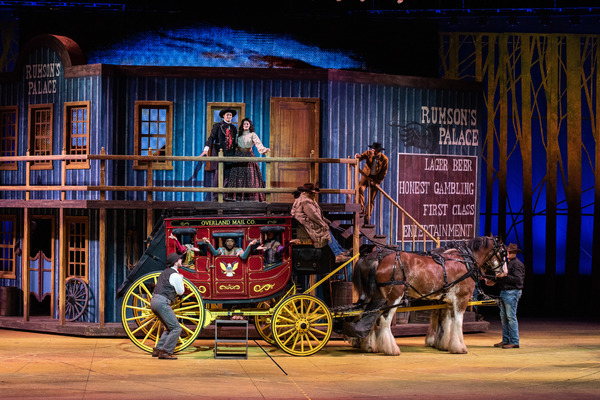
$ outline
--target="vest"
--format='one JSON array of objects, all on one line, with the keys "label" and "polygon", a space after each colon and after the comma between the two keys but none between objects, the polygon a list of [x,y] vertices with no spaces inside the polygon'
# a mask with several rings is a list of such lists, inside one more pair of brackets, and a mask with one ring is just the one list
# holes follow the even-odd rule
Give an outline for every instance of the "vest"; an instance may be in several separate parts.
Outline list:
[{"label": "vest", "polygon": [[153,291],[153,295],[159,294],[169,299],[172,304],[175,300],[176,296],[175,288],[171,285],[169,281],[170,277],[173,273],[177,273],[174,268],[169,267],[162,272],[159,276],[155,287]]}]

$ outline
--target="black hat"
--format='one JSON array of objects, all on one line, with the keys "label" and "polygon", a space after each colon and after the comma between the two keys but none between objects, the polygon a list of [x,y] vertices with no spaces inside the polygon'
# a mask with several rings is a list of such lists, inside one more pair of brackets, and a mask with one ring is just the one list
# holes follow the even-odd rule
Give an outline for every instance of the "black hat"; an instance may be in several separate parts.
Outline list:
[{"label": "black hat", "polygon": [[222,110],[219,113],[219,117],[222,118],[223,118],[225,113],[231,113],[233,117],[235,117],[237,113],[237,111],[232,109],[227,108]]},{"label": "black hat", "polygon": [[171,267],[179,260],[183,257],[183,255],[176,252],[172,252],[167,256],[166,265],[167,263],[167,268]]},{"label": "black hat", "polygon": [[507,251],[510,253],[520,253],[521,251],[515,243],[512,243],[507,246]]},{"label": "black hat", "polygon": [[302,187],[298,187],[298,191],[303,192],[310,192],[315,193],[320,191],[318,187],[317,187],[312,183],[305,183]]},{"label": "black hat", "polygon": [[375,150],[380,150],[378,151],[386,150],[382,147],[381,143],[377,142],[373,142],[373,144],[368,146],[368,147],[373,149]]}]

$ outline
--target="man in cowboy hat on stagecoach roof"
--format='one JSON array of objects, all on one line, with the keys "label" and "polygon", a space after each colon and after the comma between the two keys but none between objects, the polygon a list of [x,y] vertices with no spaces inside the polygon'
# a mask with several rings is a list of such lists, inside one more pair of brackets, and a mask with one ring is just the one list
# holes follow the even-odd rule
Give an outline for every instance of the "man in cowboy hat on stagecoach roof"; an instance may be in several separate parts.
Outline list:
[{"label": "man in cowboy hat on stagecoach roof", "polygon": [[[377,193],[379,191],[376,186],[380,185],[387,173],[388,167],[388,158],[382,152],[384,149],[380,142],[373,142],[373,144],[368,146],[370,149],[361,154],[356,153],[355,157],[359,162],[365,159],[365,164],[361,172],[362,177],[359,183],[359,198],[361,205],[361,210],[365,215],[364,220],[365,224],[369,224]],[[365,189],[369,187],[369,202],[365,208]]]},{"label": "man in cowboy hat on stagecoach roof", "polygon": [[495,282],[485,279],[487,285],[493,285],[497,282],[500,286],[500,294],[501,300],[499,307],[502,326],[502,341],[493,345],[496,347],[500,347],[504,349],[520,348],[517,315],[517,306],[521,296],[524,282],[525,268],[523,263],[517,257],[517,253],[521,252],[516,243],[512,243],[507,246],[508,258],[507,269],[508,267],[508,273],[506,277],[499,279]]},{"label": "man in cowboy hat on stagecoach roof", "polygon": [[316,200],[316,196],[320,190],[312,183],[305,183],[303,186],[298,188],[300,194],[294,203],[291,212],[292,216],[302,225],[313,242],[314,247],[321,248],[328,245],[334,254],[336,263],[342,263],[350,259],[349,252],[342,248],[330,231],[329,226],[331,222],[324,217],[321,209]]}]

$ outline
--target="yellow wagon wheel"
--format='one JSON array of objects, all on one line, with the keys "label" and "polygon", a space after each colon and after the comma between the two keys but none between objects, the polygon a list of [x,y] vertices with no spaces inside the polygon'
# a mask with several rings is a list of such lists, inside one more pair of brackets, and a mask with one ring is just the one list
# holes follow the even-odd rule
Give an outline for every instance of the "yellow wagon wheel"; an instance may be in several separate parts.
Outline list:
[{"label": "yellow wagon wheel", "polygon": [[298,294],[282,301],[276,308],[272,317],[272,331],[276,344],[287,353],[297,356],[307,356],[315,353],[325,346],[330,338],[332,331],[332,316],[324,302],[314,296],[303,294]]},{"label": "yellow wagon wheel", "polygon": [[[121,312],[122,324],[130,340],[137,346],[143,350],[151,352],[162,331],[163,325],[158,317],[152,312],[150,305],[152,294],[152,289],[155,285],[160,272],[154,272],[143,276],[133,283],[124,296]],[[205,312],[204,305],[199,291],[188,279],[184,278],[185,293],[172,306],[182,328],[182,332],[174,352],[181,351],[193,343],[199,334],[203,327]]]},{"label": "yellow wagon wheel", "polygon": [[[263,340],[272,345],[276,344],[274,339],[272,333],[271,327],[272,315],[256,315],[254,319],[255,328],[257,332]],[[272,300],[261,302],[257,305],[257,308],[264,309],[269,309],[277,303],[277,299],[272,299]]]}]

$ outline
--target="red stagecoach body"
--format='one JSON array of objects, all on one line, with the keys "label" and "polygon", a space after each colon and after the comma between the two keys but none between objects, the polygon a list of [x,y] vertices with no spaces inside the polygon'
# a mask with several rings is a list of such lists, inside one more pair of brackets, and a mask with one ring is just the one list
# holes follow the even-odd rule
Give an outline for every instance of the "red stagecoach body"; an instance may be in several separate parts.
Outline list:
[{"label": "red stagecoach body", "polygon": [[273,298],[277,294],[285,289],[290,280],[292,271],[291,248],[284,251],[277,263],[266,264],[263,251],[256,250],[257,244],[252,247],[246,260],[237,256],[229,255],[214,256],[203,241],[206,237],[215,249],[224,246],[225,237],[235,237],[237,247],[245,250],[252,240],[265,241],[264,227],[280,227],[277,238],[281,244],[287,244],[292,238],[292,216],[264,217],[245,217],[241,216],[221,217],[179,217],[165,218],[166,248],[168,254],[177,250],[176,241],[170,238],[171,234],[178,238],[180,244],[195,249],[189,251],[180,272],[197,287],[204,301],[221,303],[225,302],[256,301]]}]

